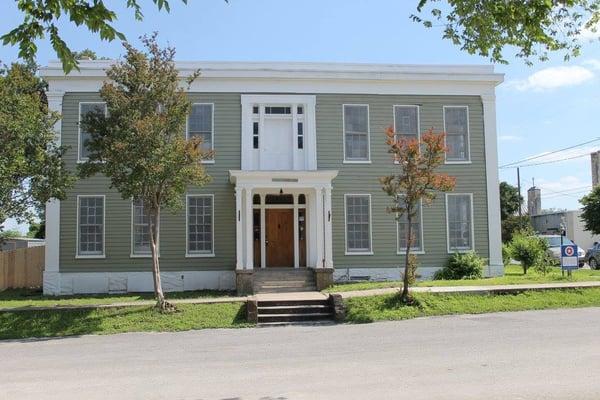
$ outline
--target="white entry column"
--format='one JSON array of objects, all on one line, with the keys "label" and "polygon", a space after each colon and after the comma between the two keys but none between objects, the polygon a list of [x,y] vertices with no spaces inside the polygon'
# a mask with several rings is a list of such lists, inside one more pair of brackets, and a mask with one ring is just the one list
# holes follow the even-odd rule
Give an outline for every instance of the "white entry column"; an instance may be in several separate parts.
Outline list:
[{"label": "white entry column", "polygon": [[322,268],[324,263],[324,219],[323,196],[323,188],[318,186],[315,190],[315,209],[316,245],[316,268]]},{"label": "white entry column", "polygon": [[244,264],[246,270],[253,270],[253,210],[252,187],[246,187],[244,191],[245,195],[245,234],[246,252],[245,250],[246,259]]},{"label": "white entry column", "polygon": [[324,249],[325,267],[329,268],[333,268],[332,253],[332,210],[331,212],[332,204],[331,194],[332,190],[331,187],[326,187],[324,191]]},{"label": "white entry column", "polygon": [[243,251],[244,243],[243,239],[242,212],[242,203],[243,189],[237,186],[235,188],[236,214],[236,270],[241,270],[244,268],[243,259]]}]

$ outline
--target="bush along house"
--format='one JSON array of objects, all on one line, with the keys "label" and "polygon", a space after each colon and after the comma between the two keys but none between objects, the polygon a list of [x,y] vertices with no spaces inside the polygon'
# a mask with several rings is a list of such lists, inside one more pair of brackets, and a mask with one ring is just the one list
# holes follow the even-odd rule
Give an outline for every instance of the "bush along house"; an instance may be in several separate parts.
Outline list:
[{"label": "bush along house", "polygon": [[[398,167],[387,152],[385,129],[392,124],[400,134],[416,137],[429,128],[447,133],[448,154],[440,170],[457,178],[455,191],[439,195],[431,205],[421,207],[412,251],[418,255],[420,277],[429,278],[455,252],[474,251],[489,261],[484,273],[489,276],[502,274],[495,104],[495,88],[504,78],[490,66],[455,66],[289,63],[180,62],[176,65],[183,79],[199,68],[202,74],[188,90],[192,106],[184,136],[201,135],[206,146],[214,150],[214,157],[204,162],[213,182],[201,188],[189,187],[179,214],[162,213],[159,228],[159,249],[164,290],[236,289],[240,292],[321,289],[334,281],[364,279],[376,280],[399,279],[405,246],[405,223],[385,213],[390,199],[381,189],[378,178]],[[143,206],[122,198],[101,175],[78,181],[65,200],[47,203],[47,245],[43,292],[49,294],[136,292],[153,290],[148,229]],[[86,159],[86,133],[79,123],[83,114],[105,107],[98,93],[111,61],[81,61],[80,70],[65,75],[56,61],[40,71],[49,84],[48,97],[50,108],[63,115],[56,127],[58,141],[69,147],[65,157],[67,167],[74,170],[79,162]]]}]

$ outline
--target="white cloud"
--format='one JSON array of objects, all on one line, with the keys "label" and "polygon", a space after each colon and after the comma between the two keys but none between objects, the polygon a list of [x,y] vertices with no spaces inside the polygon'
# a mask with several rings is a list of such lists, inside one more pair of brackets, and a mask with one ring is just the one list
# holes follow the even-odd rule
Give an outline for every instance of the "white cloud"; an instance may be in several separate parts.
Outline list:
[{"label": "white cloud", "polygon": [[520,91],[543,91],[556,89],[561,87],[565,87],[579,85],[588,81],[594,78],[594,73],[589,69],[582,66],[559,66],[557,67],[551,67],[543,69],[532,74],[527,79],[521,80],[516,80],[508,83],[508,87],[514,87]]},{"label": "white cloud", "polygon": [[594,28],[595,32],[591,29],[589,29],[585,28],[580,31],[579,38],[582,40],[586,40],[591,41],[600,38],[600,24],[599,24]]},{"label": "white cloud", "polygon": [[590,59],[585,61],[581,64],[585,65],[594,70],[596,70],[600,71],[600,60],[596,59]]},{"label": "white cloud", "polygon": [[501,135],[497,138],[501,141],[506,142],[519,142],[524,140],[524,138],[520,136],[514,135]]}]

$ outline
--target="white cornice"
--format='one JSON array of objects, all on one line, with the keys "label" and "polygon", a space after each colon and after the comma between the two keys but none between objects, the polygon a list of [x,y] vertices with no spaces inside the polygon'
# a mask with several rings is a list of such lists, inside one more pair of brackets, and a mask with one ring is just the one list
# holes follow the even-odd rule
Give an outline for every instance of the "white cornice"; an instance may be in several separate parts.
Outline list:
[{"label": "white cornice", "polygon": [[[503,81],[503,74],[495,73],[493,65],[404,65],[382,64],[252,62],[176,62],[183,79],[199,69],[201,73],[200,78],[195,81],[189,91],[267,92],[278,89],[284,92],[322,93],[326,92],[355,93],[409,93],[413,89],[415,94],[420,93],[421,86],[434,83],[439,87],[439,94],[472,94],[493,93],[493,88]],[[112,60],[85,60],[80,62],[79,70],[65,75],[59,62],[52,62],[46,67],[40,68],[40,73],[50,84],[51,89],[69,91],[97,91],[106,78],[105,71],[116,61]],[[468,85],[466,93],[458,87]]]}]

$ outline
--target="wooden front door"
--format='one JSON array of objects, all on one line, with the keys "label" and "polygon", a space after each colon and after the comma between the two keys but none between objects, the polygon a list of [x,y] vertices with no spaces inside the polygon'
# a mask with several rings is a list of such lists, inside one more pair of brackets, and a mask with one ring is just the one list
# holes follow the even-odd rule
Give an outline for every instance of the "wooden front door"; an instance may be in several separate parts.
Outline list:
[{"label": "wooden front door", "polygon": [[266,267],[293,267],[294,257],[294,249],[293,244],[294,236],[293,213],[293,209],[267,209],[265,218],[266,232]]}]

